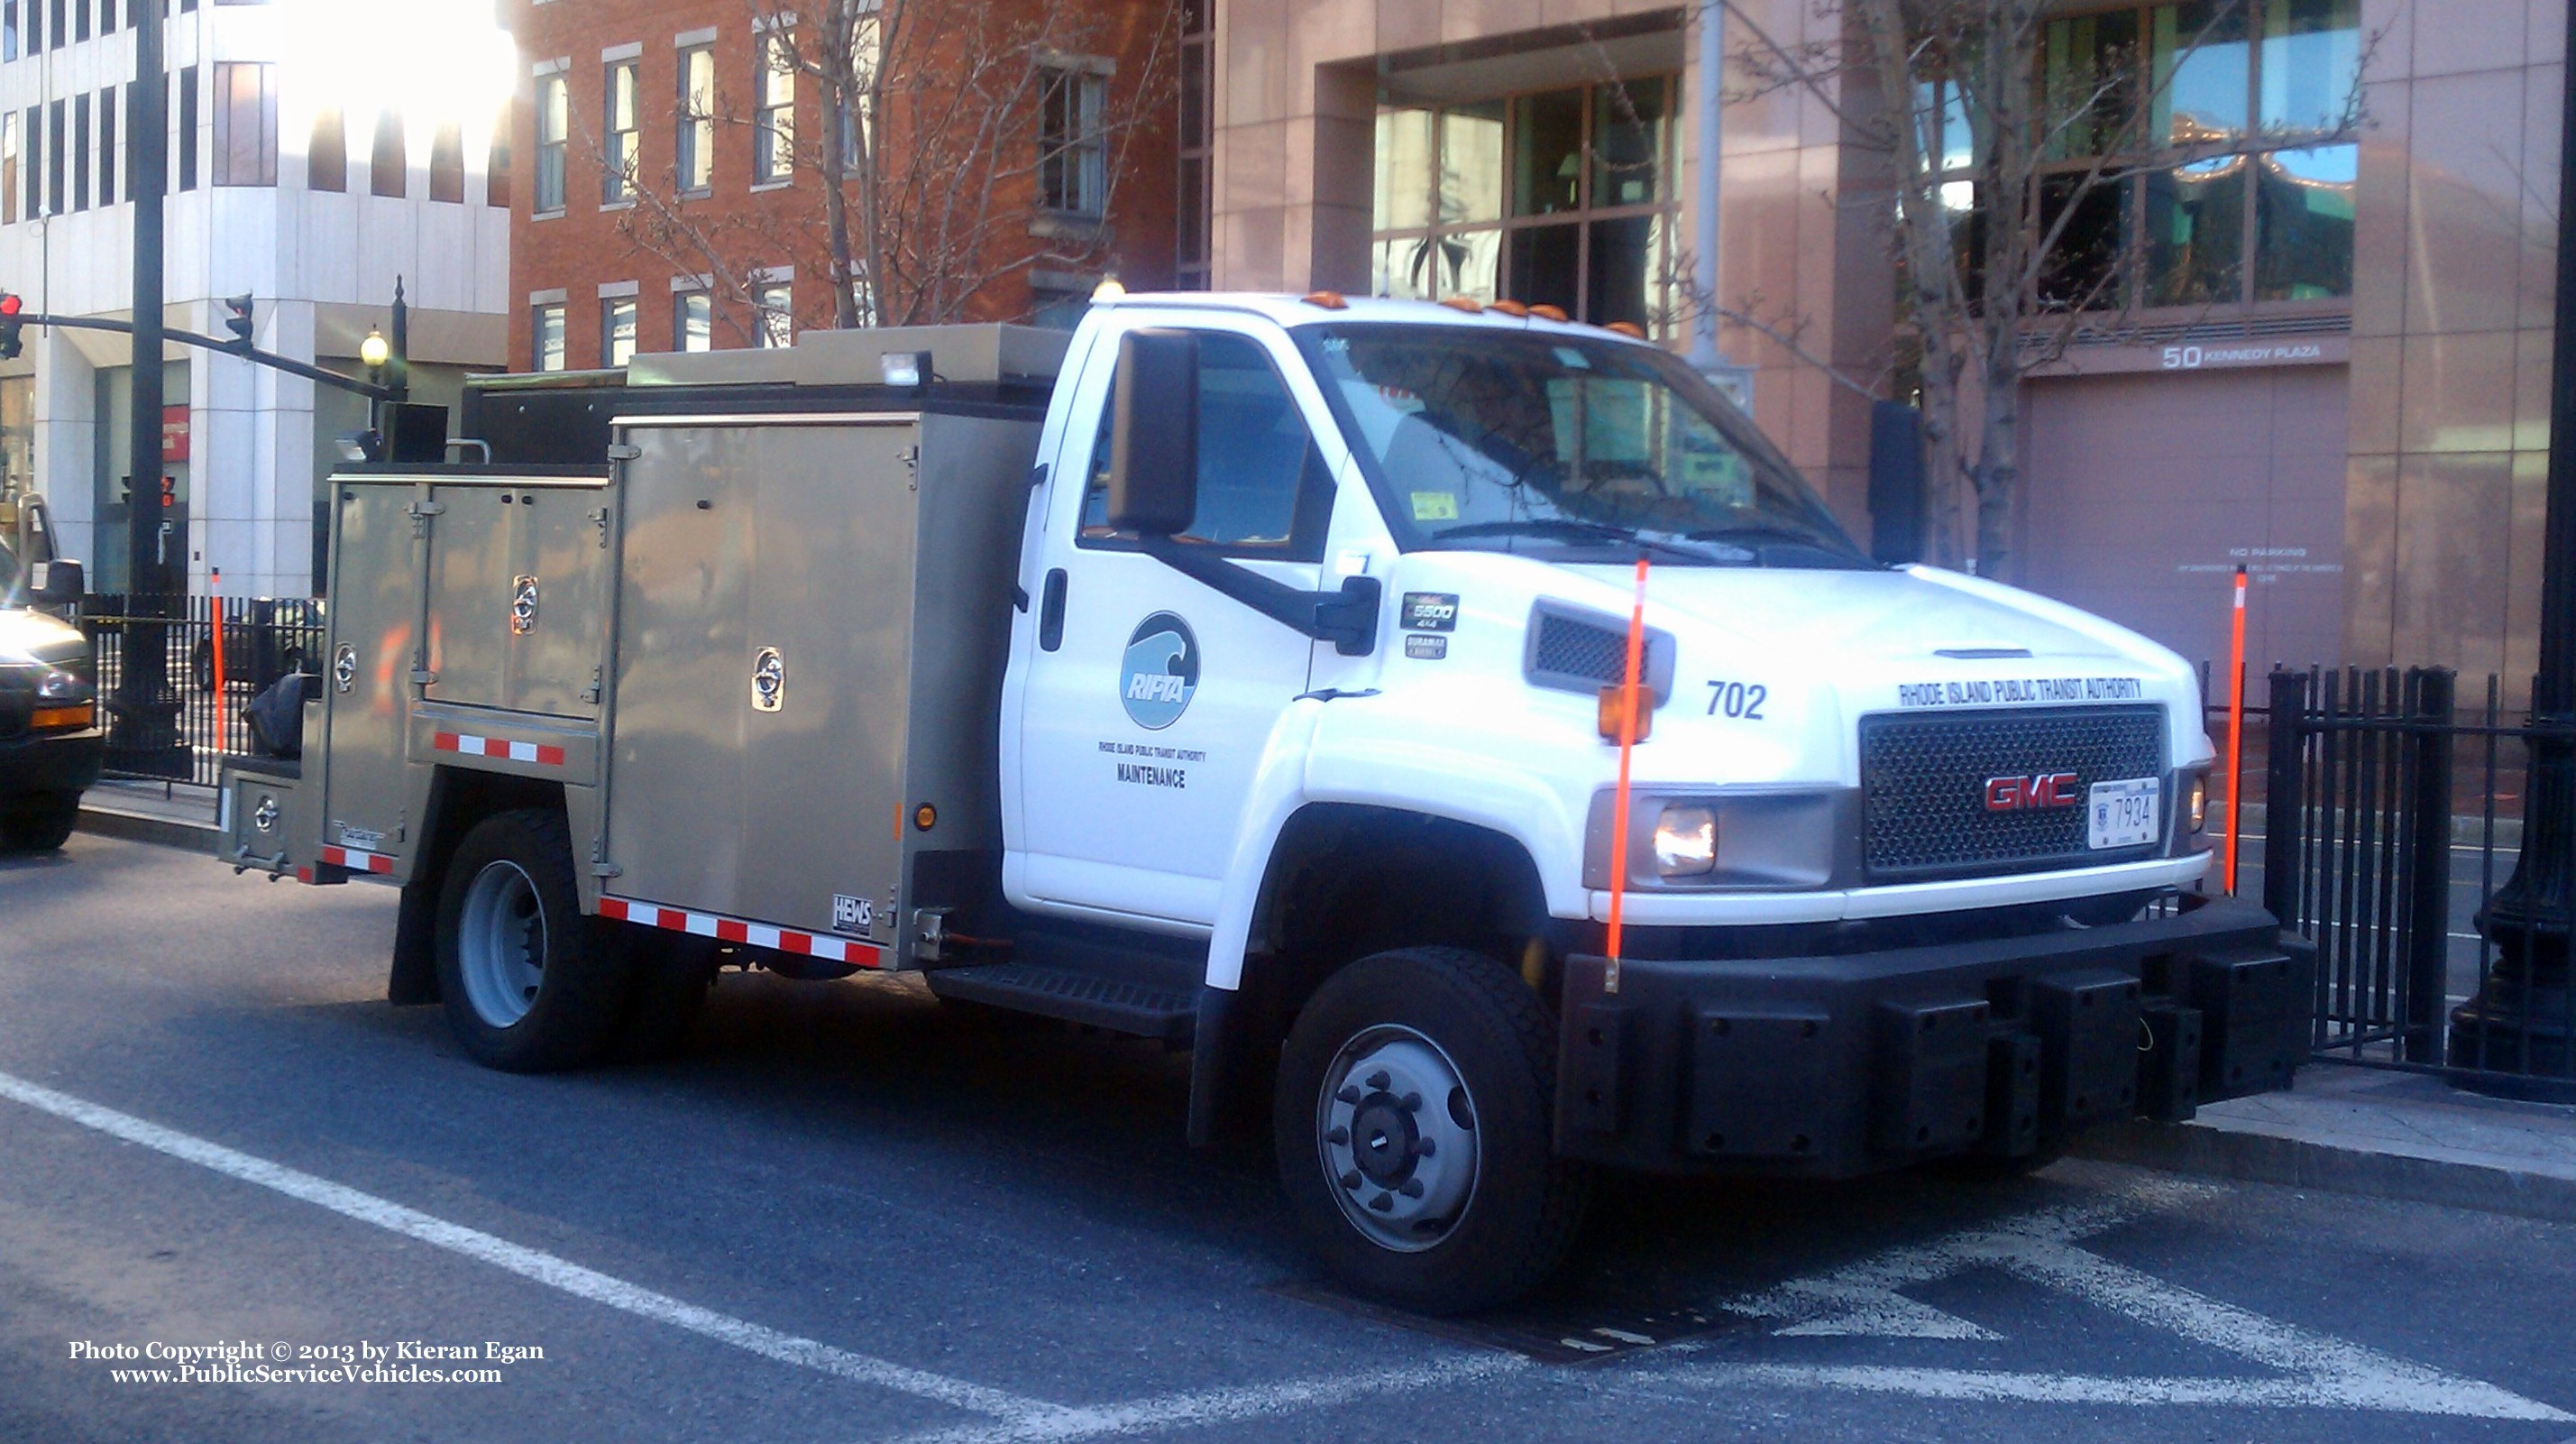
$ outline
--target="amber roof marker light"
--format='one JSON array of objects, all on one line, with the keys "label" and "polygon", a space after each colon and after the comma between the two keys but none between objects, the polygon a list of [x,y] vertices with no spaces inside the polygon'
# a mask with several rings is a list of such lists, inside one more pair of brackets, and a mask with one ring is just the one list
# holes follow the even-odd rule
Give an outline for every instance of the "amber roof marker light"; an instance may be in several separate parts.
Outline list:
[{"label": "amber roof marker light", "polygon": [[1317,290],[1308,293],[1301,298],[1304,303],[1328,310],[1346,310],[1349,304],[1343,293],[1331,290]]}]

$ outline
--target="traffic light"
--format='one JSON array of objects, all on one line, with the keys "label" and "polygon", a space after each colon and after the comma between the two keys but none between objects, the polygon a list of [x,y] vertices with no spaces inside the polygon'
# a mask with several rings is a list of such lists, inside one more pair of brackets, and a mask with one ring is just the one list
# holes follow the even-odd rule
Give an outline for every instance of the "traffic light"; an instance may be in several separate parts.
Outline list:
[{"label": "traffic light", "polygon": [[22,298],[14,293],[0,292],[0,359],[15,359],[22,354],[21,326]]},{"label": "traffic light", "polygon": [[227,313],[225,324],[232,337],[232,345],[243,351],[251,350],[253,342],[253,295],[246,293],[238,296],[227,298],[224,303]]}]

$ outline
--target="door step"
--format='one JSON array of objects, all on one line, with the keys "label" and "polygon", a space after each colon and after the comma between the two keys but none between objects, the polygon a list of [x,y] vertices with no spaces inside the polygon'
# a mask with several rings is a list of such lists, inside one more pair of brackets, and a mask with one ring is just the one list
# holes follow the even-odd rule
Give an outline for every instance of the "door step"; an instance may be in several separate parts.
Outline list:
[{"label": "door step", "polygon": [[1062,1019],[1115,1032],[1185,1044],[1194,1036],[1197,1002],[1195,992],[1106,977],[1087,972],[1021,961],[929,970],[926,981],[937,996]]}]

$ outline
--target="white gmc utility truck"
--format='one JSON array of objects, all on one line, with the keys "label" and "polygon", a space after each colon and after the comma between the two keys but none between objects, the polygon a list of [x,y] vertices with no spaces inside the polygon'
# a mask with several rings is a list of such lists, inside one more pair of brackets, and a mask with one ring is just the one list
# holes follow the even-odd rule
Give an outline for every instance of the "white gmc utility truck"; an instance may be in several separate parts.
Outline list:
[{"label": "white gmc utility truck", "polygon": [[[1096,305],[1071,336],[998,326],[812,333],[787,350],[639,357],[624,371],[490,379],[467,399],[468,463],[356,465],[333,478],[328,659],[301,714],[300,757],[244,761],[227,778],[230,861],[319,883],[375,873],[402,885],[390,995],[442,1005],[465,1052],[503,1070],[558,1069],[668,1044],[725,965],[826,980],[864,969],[915,971],[939,995],[1190,1048],[1194,1142],[1267,1105],[1285,1194],[1325,1263],[1355,1289],[1421,1311],[1473,1310],[1524,1291],[1561,1256],[1596,1167],[1839,1178],[1937,1160],[2026,1167],[2094,1119],[2187,1116],[2197,1100],[2285,1086],[2304,1037],[2306,956],[2254,907],[2203,897],[2208,751],[2194,675],[2169,651],[2077,610],[1966,575],[1873,563],[1739,411],[1659,348],[1530,313],[1316,296],[1134,295]],[[1649,560],[1628,839],[1612,837],[1634,562]],[[1625,856],[1623,958],[1604,957],[1614,859]]]}]

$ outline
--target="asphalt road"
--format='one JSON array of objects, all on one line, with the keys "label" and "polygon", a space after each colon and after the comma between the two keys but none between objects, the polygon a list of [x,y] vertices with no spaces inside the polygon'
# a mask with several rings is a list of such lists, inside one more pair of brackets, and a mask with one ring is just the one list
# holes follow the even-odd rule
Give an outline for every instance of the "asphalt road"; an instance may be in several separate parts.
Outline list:
[{"label": "asphalt road", "polygon": [[[381,1002],[392,893],[240,880],[204,858],[81,836],[63,858],[0,863],[0,1440],[954,1440],[1143,1437],[1376,1440],[2267,1440],[2576,1439],[2576,1227],[2071,1164],[2007,1185],[1910,1177],[1828,1189],[1614,1180],[1563,1289],[1506,1318],[1435,1330],[1336,1301],[1294,1243],[1257,1145],[1197,1154],[1183,1148],[1184,1060],[1135,1044],[957,1014],[901,979],[819,985],[729,976],[684,1061],[550,1078],[503,1077],[464,1062],[435,1012]],[[232,1376],[184,1382],[121,1380],[115,1370],[181,1368],[146,1351],[230,1343]],[[246,1380],[249,1369],[337,1367],[344,1350],[373,1380]],[[541,1356],[466,1361],[401,1357],[415,1344],[542,1350]],[[420,1370],[491,1370],[492,1381],[424,1381]]]}]

